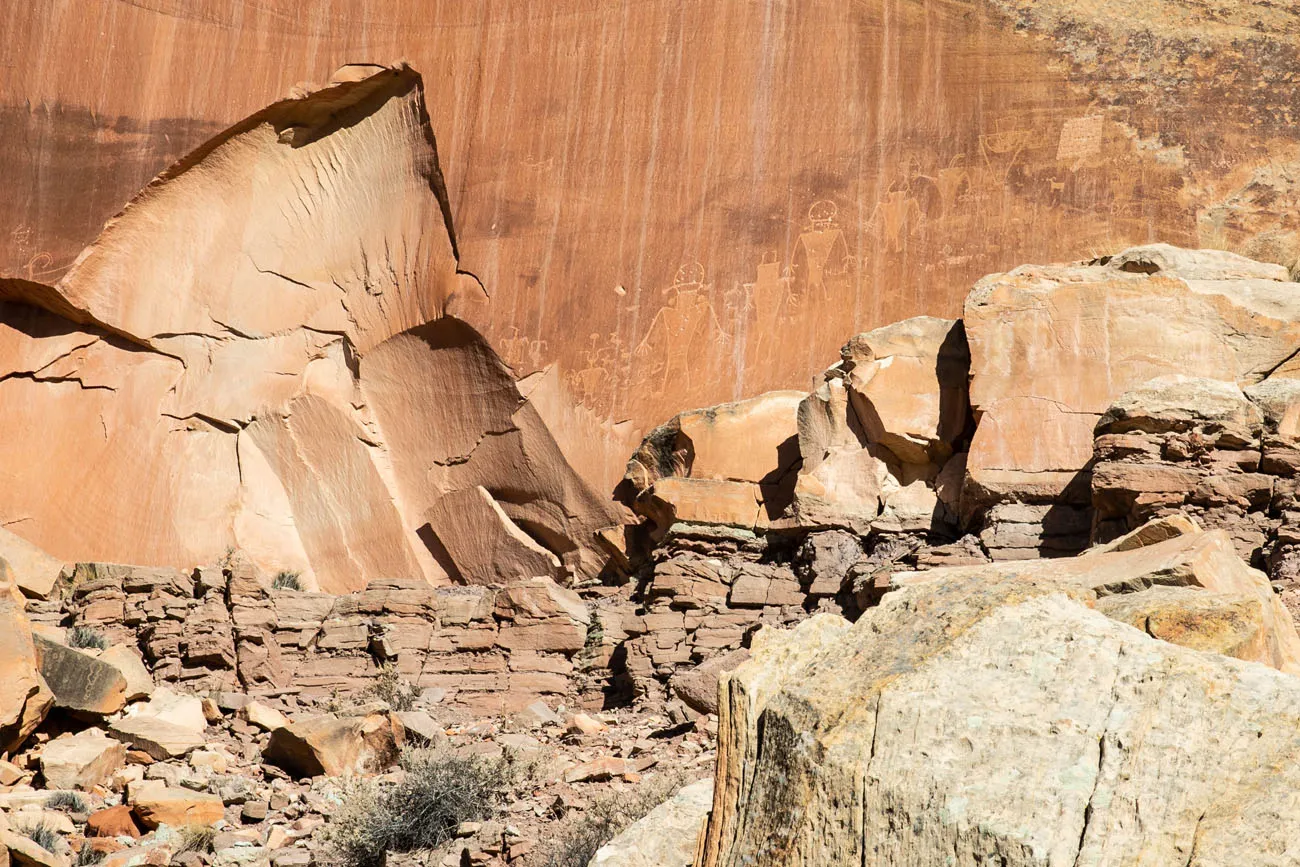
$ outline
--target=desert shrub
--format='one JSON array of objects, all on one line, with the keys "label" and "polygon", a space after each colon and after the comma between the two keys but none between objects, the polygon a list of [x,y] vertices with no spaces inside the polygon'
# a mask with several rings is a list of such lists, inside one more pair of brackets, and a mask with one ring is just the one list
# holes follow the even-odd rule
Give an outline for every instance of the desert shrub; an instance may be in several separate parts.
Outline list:
[{"label": "desert shrub", "polygon": [[54,853],[59,848],[60,840],[58,833],[43,822],[18,829],[20,833],[45,850]]},{"label": "desert shrub", "polygon": [[272,582],[272,589],[281,590],[301,591],[300,573],[293,571],[280,571],[274,578]]},{"label": "desert shrub", "polygon": [[632,824],[669,798],[685,783],[685,777],[675,774],[666,774],[647,780],[633,791],[612,792],[598,799],[561,828],[554,842],[546,851],[545,867],[586,867],[599,849]]},{"label": "desert shrub", "polygon": [[211,853],[214,849],[214,843],[217,833],[214,827],[204,825],[187,825],[181,829],[177,854],[192,852],[204,854]]},{"label": "desert shrub", "polygon": [[394,711],[404,711],[411,710],[419,693],[418,688],[402,677],[395,666],[390,663],[382,666],[373,685],[367,688],[363,694],[385,701]]},{"label": "desert shrub", "polygon": [[399,782],[381,786],[366,780],[352,780],[345,790],[343,805],[335,811],[325,835],[329,860],[346,867],[382,867],[388,852],[409,852],[435,848],[452,839],[461,822],[484,820],[493,814],[505,793],[520,779],[518,769],[508,760],[458,754],[445,748],[404,751],[398,763],[404,772]]},{"label": "desert shrub", "polygon": [[46,808],[52,810],[63,809],[73,813],[87,813],[89,809],[84,797],[77,792],[61,791],[50,795],[45,802]]},{"label": "desert shrub", "polygon": [[98,864],[104,860],[107,853],[103,851],[96,849],[87,842],[82,846],[73,862],[73,867],[91,867]]},{"label": "desert shrub", "polygon": [[92,649],[105,650],[110,646],[108,640],[102,632],[93,628],[85,626],[76,626],[69,631],[67,639],[68,646],[80,649]]}]

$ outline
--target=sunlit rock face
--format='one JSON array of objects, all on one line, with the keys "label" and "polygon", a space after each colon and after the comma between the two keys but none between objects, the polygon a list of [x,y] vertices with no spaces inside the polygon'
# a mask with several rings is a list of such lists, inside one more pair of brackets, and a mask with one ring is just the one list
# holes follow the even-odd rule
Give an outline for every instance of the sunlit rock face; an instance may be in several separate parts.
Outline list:
[{"label": "sunlit rock face", "polygon": [[[1288,265],[1294,262],[1298,141],[1293,94],[1300,23],[1288,4],[1161,2],[833,0],[777,5],[732,1],[688,5],[615,0],[504,4],[358,0],[283,0],[38,3],[13,4],[0,26],[1,213],[0,274],[46,283],[60,279],[108,220],[154,175],[237,120],[344,63],[405,58],[427,77],[460,267],[478,276],[495,296],[469,319],[519,376],[545,371],[535,403],[579,471],[607,490],[644,433],[684,408],[713,405],[780,388],[802,389],[848,335],[917,315],[955,318],[968,288],[982,276],[1028,262],[1072,261],[1158,239],[1187,247],[1220,247]],[[230,265],[271,286],[283,242],[250,225],[248,257]],[[182,293],[131,315],[144,321],[187,310],[209,327],[197,297]],[[427,253],[440,220],[431,212],[420,247],[392,248],[400,269]],[[211,314],[234,327],[272,326],[211,299]],[[86,306],[108,311],[123,300],[87,284]],[[380,318],[416,326],[424,319],[390,308]],[[355,291],[378,274],[357,272],[337,292]],[[375,204],[358,189],[358,217]]]},{"label": "sunlit rock face", "polygon": [[[606,561],[595,533],[618,523],[618,514],[576,474],[508,369],[482,335],[454,314],[485,292],[473,277],[460,273],[420,75],[401,65],[390,68],[345,68],[329,86],[275,103],[222,133],[162,173],[115,218],[56,283],[5,280],[0,316],[0,434],[5,442],[0,513],[26,539],[63,560],[97,560],[186,567],[216,562],[237,548],[267,570],[292,570],[332,593],[359,589],[373,579],[423,577],[434,582],[594,576]],[[494,545],[465,545],[465,538],[503,540]],[[478,508],[444,508],[462,500]]]}]

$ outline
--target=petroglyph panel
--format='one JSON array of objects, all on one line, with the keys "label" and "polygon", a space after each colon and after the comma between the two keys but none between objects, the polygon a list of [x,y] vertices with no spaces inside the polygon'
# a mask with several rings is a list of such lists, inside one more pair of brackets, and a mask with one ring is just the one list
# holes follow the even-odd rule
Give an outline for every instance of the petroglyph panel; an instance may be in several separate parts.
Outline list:
[{"label": "petroglyph panel", "polygon": [[406,60],[423,73],[463,269],[477,275],[492,298],[470,316],[521,378],[543,371],[551,424],[566,450],[602,485],[612,484],[639,434],[678,411],[784,387],[806,387],[848,333],[917,314],[953,316],[975,278],[1025,262],[1078,259],[1153,240],[1224,247],[1291,264],[1300,249],[1300,131],[1295,118],[1300,17],[1289,5],[1169,0],[1126,6],[1083,0],[813,0],[797,2],[634,0],[188,0],[33,2],[15,5],[0,25],[0,274],[52,283],[107,220],[153,175],[225,126],[306,81],[320,81],[345,62]]}]

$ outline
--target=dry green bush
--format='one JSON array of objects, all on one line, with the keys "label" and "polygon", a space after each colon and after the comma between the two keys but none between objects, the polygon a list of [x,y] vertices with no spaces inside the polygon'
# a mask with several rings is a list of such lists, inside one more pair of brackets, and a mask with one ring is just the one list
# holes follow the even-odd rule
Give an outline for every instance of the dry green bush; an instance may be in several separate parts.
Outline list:
[{"label": "dry green bush", "polygon": [[404,751],[398,763],[404,773],[398,782],[380,786],[369,780],[352,780],[346,789],[343,804],[332,816],[325,834],[328,859],[344,867],[382,867],[388,852],[409,852],[434,848],[452,839],[461,822],[485,820],[495,812],[506,792],[520,780],[520,769],[507,758],[495,759],[458,754],[445,747]]},{"label": "dry green bush", "polygon": [[69,647],[80,649],[91,649],[106,650],[109,646],[108,640],[104,634],[98,630],[85,626],[76,626],[69,631],[67,637],[67,643]]}]

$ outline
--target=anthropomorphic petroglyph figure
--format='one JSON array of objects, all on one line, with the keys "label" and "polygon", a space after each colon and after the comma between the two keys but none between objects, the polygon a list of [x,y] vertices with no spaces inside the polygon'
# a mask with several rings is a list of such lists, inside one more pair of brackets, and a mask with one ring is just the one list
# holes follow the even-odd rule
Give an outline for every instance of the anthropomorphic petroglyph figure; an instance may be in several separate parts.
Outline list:
[{"label": "anthropomorphic petroglyph figure", "polygon": [[506,336],[499,341],[500,355],[517,375],[525,375],[541,368],[545,365],[545,357],[547,353],[547,344],[544,340],[529,338],[520,334],[516,327],[512,326],[507,329]]},{"label": "anthropomorphic petroglyph figure", "polygon": [[848,254],[847,242],[837,222],[838,208],[833,202],[823,200],[814,203],[809,209],[808,223],[798,237],[793,251],[791,268],[794,278],[794,294],[799,297],[802,306],[805,302],[819,304],[831,301],[829,281],[842,275],[841,266]]},{"label": "anthropomorphic petroglyph figure", "polygon": [[878,203],[867,225],[879,227],[885,242],[886,250],[895,253],[902,252],[907,237],[919,228],[924,216],[916,200],[909,189],[897,189],[889,192],[884,200]]},{"label": "anthropomorphic petroglyph figure", "polygon": [[710,286],[704,283],[704,268],[696,263],[680,267],[672,285],[665,290],[666,302],[656,314],[645,336],[635,350],[635,357],[648,360],[650,367],[650,378],[659,382],[657,396],[665,395],[670,387],[675,391],[689,391],[693,380],[709,374],[701,357],[729,338],[719,322],[709,298]]}]

